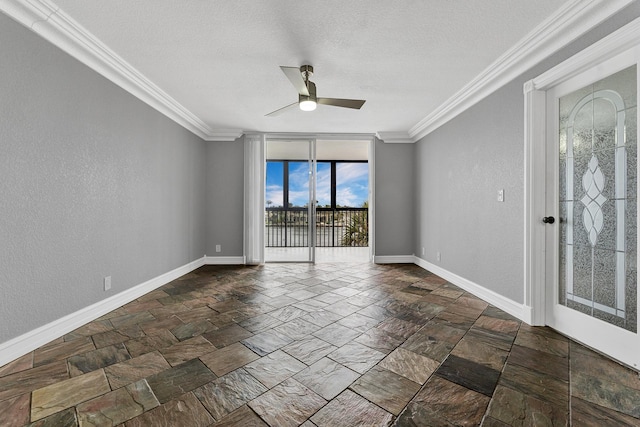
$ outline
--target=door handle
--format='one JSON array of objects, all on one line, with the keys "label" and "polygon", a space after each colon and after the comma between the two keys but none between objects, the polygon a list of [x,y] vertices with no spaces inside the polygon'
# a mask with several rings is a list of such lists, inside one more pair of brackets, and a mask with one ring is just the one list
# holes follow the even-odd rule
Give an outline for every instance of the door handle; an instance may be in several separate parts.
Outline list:
[{"label": "door handle", "polygon": [[543,217],[542,222],[546,224],[553,224],[555,222],[555,218],[553,216],[549,216],[547,217]]}]

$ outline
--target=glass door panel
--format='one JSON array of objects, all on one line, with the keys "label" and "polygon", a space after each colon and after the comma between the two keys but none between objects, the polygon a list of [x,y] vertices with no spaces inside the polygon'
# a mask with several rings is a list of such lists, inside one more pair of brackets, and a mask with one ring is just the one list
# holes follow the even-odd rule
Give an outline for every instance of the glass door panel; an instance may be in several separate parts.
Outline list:
[{"label": "glass door panel", "polygon": [[315,176],[314,140],[278,141],[267,140],[266,190],[265,199],[265,262],[313,262],[315,257],[314,221],[315,209]]},{"label": "glass door panel", "polygon": [[547,92],[549,123],[553,123],[549,140],[548,176],[556,183],[548,195],[548,212],[557,212],[557,227],[548,228],[548,251],[554,259],[547,262],[547,324],[582,342],[633,366],[639,363],[637,279],[637,78],[637,67],[634,65],[587,85],[582,85],[585,77],[579,76]]}]

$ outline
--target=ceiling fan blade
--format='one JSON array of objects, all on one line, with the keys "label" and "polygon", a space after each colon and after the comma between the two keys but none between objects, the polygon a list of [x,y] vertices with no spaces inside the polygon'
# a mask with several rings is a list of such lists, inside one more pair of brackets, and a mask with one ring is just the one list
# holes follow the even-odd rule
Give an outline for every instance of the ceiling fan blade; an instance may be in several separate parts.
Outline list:
[{"label": "ceiling fan blade", "polygon": [[292,67],[280,66],[281,69],[293,85],[299,94],[309,96],[309,92],[301,73],[300,68],[296,67]]},{"label": "ceiling fan blade", "polygon": [[320,104],[348,108],[356,109],[360,109],[366,101],[364,100],[347,99],[329,98],[317,98],[317,103]]},{"label": "ceiling fan blade", "polygon": [[265,116],[271,117],[276,116],[280,114],[293,107],[298,105],[298,102],[295,102],[293,103],[281,108],[267,114]]}]

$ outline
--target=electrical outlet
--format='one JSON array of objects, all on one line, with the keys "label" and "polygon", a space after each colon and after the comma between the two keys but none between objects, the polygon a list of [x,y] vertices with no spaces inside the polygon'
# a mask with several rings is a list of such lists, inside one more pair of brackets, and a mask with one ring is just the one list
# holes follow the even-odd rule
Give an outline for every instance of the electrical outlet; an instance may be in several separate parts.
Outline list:
[{"label": "electrical outlet", "polygon": [[105,277],[103,282],[104,290],[105,291],[107,291],[111,289],[111,276],[106,276],[108,277]]},{"label": "electrical outlet", "polygon": [[425,249],[423,246],[421,249],[421,255],[425,255]]},{"label": "electrical outlet", "polygon": [[500,202],[504,202],[504,189],[499,189],[497,193],[497,201]]},{"label": "electrical outlet", "polygon": [[217,253],[221,252],[221,245],[216,245],[216,248],[215,249]]},{"label": "electrical outlet", "polygon": [[439,250],[437,253],[437,261],[441,261],[441,253]]}]

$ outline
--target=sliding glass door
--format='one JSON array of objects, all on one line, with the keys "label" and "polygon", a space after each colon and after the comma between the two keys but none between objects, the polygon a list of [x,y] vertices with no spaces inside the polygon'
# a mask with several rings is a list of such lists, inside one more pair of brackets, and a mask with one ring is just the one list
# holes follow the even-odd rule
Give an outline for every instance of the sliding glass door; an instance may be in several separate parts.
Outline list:
[{"label": "sliding glass door", "polygon": [[265,262],[315,262],[315,235],[316,181],[315,140],[267,140],[266,155],[265,218]]}]

